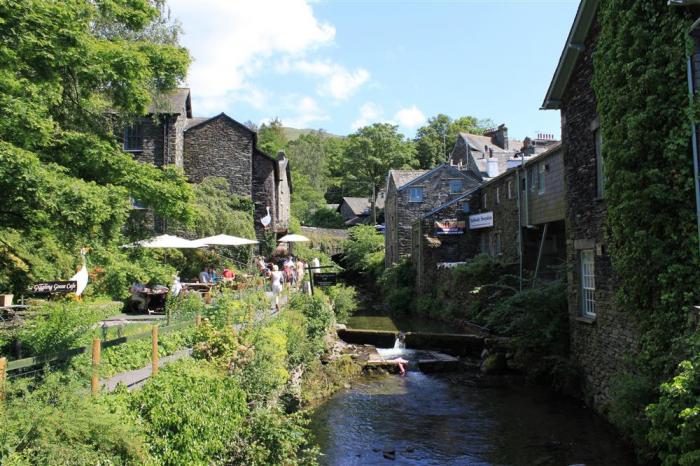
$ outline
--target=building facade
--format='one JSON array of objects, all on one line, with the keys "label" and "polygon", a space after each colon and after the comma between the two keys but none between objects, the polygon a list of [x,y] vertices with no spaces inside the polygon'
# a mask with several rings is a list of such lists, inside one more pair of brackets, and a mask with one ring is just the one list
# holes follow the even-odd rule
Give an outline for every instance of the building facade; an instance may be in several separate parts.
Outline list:
[{"label": "building facade", "polygon": [[623,372],[626,359],[636,347],[637,334],[633,320],[629,315],[616,309],[613,302],[615,277],[607,247],[604,226],[606,217],[605,182],[603,173],[604,149],[596,107],[596,98],[591,83],[593,71],[592,57],[595,50],[598,33],[598,25],[596,20],[597,0],[582,0],[543,105],[544,109],[557,109],[561,110],[564,178],[566,185],[566,246],[568,267],[568,289],[571,353],[577,365],[582,369],[586,400],[596,408],[603,411],[611,398],[611,385],[616,374]]},{"label": "building facade", "polygon": [[[125,151],[132,153],[135,159],[158,166],[173,165],[182,168],[192,183],[199,183],[209,177],[220,177],[226,179],[232,194],[251,199],[254,204],[254,215],[256,235],[261,240],[266,230],[279,234],[285,234],[289,224],[291,185],[290,166],[283,152],[274,157],[263,152],[257,148],[257,133],[223,113],[211,118],[193,117],[189,89],[177,89],[170,94],[154,101],[149,110],[149,115],[138,120],[124,131],[123,142]],[[271,219],[266,229],[261,220],[269,214]]]},{"label": "building facade", "polygon": [[471,172],[459,170],[455,167],[445,164],[431,170],[391,170],[388,176],[385,203],[385,265],[388,267],[411,254],[412,228],[414,222],[430,211],[456,198],[479,185],[481,178]]}]

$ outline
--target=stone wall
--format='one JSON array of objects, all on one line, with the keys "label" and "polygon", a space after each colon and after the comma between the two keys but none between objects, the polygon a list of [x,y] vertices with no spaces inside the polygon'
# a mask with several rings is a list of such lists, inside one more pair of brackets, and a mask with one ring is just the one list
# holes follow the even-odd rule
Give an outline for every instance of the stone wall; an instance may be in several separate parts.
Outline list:
[{"label": "stone wall", "polygon": [[252,184],[254,133],[223,114],[190,128],[184,134],[184,169],[191,182],[198,183],[207,177],[223,177],[229,182],[232,193],[241,196],[252,197]]},{"label": "stone wall", "polygon": [[527,224],[537,225],[557,221],[563,220],[565,216],[564,164],[561,150],[556,150],[539,158],[530,165],[526,164],[525,169],[529,170],[531,165],[534,170],[539,170],[539,165],[544,165],[544,181],[545,188],[543,193],[539,192],[539,188],[528,193],[528,215]]},{"label": "stone wall", "polygon": [[[405,189],[396,190],[396,217],[392,224],[392,230],[395,225],[395,242],[396,252],[394,256],[394,263],[399,258],[411,255],[412,225],[424,215],[458,197],[464,192],[476,187],[479,183],[474,178],[463,175],[453,168],[448,166],[443,167],[407,185]],[[423,202],[409,202],[410,188],[416,188],[423,187]],[[461,192],[453,194],[450,193],[449,181],[458,179],[463,181],[463,188]],[[389,218],[387,218],[387,228],[389,228]]]},{"label": "stone wall", "polygon": [[[637,335],[630,316],[616,310],[612,301],[614,290],[614,276],[605,241],[604,230],[606,211],[604,200],[596,199],[596,164],[594,132],[597,122],[595,95],[591,87],[592,69],[592,57],[598,25],[594,24],[582,54],[574,70],[562,103],[562,126],[563,154],[567,204],[566,215],[568,278],[569,309],[572,357],[582,370],[586,400],[599,411],[604,411],[611,395],[611,383],[615,375],[621,373],[627,356],[636,347]],[[584,249],[592,249],[594,253],[596,318],[592,319],[583,316],[581,310],[580,252]]]},{"label": "stone wall", "polygon": [[261,152],[256,150],[253,157],[253,177],[252,181],[253,191],[254,213],[254,224],[256,236],[259,241],[263,240],[264,227],[259,220],[267,215],[267,207],[270,207],[270,212],[273,219],[277,217],[277,208],[275,178],[275,162],[270,158]]},{"label": "stone wall", "polygon": [[[480,196],[481,202],[475,206],[471,214],[493,211],[493,227],[479,229],[474,231],[481,246],[481,252],[493,256],[500,257],[507,261],[517,261],[519,257],[518,230],[518,182],[515,171],[505,174],[485,184],[480,190]],[[496,242],[500,242],[500,250],[498,250]],[[508,189],[509,183],[511,185],[510,196]]]},{"label": "stone wall", "polygon": [[143,149],[140,151],[129,151],[135,159],[140,162],[153,164],[159,166],[163,166],[164,133],[163,126],[159,120],[155,121],[149,117],[144,117],[137,120],[137,124],[141,124],[143,139]]},{"label": "stone wall", "polygon": [[395,263],[399,260],[398,250],[397,213],[398,206],[397,201],[397,189],[392,179],[390,179],[385,202],[385,266],[388,267]]}]

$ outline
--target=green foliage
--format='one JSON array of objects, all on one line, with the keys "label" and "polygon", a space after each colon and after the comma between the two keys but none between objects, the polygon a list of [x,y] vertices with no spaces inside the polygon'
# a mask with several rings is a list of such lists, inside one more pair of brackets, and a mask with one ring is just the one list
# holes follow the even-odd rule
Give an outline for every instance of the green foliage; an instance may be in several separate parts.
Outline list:
[{"label": "green foliage", "polygon": [[84,388],[71,378],[56,374],[48,374],[41,385],[29,386],[21,382],[9,385],[7,404],[0,410],[0,462],[4,465],[40,466],[52,464],[88,465],[103,464],[145,464],[150,463],[143,430],[136,424],[125,422],[124,412],[115,412],[87,395]]},{"label": "green foliage", "polygon": [[336,321],[339,323],[346,323],[351,315],[356,311],[358,306],[357,297],[357,292],[355,287],[339,284],[328,288],[325,291],[332,303],[335,314]]},{"label": "green foliage", "polygon": [[257,331],[249,343],[252,348],[253,354],[250,363],[244,366],[240,374],[241,386],[245,387],[249,400],[263,404],[277,398],[281,393],[289,378],[289,374],[287,370],[287,338],[284,332],[276,326],[266,325]]},{"label": "green foliage", "polygon": [[309,340],[316,355],[320,355],[325,350],[325,337],[327,333],[334,321],[334,314],[330,303],[326,297],[322,295],[318,295],[310,296],[302,293],[292,294],[289,304],[289,308],[300,311],[306,320],[307,337]]},{"label": "green foliage", "polygon": [[345,227],[344,219],[340,213],[335,210],[324,207],[318,207],[311,215],[308,221],[308,225],[316,227],[325,228],[340,229]]},{"label": "green foliage", "polygon": [[691,360],[685,360],[680,363],[676,374],[668,381],[661,384],[661,395],[657,402],[647,406],[646,413],[651,423],[651,427],[648,434],[648,440],[652,447],[657,449],[659,458],[664,466],[678,465],[689,466],[700,464],[700,395],[700,357],[697,356]]},{"label": "green foliage", "polygon": [[160,217],[188,222],[193,218],[192,191],[181,171],[171,167],[159,168],[138,163],[120,148],[114,136],[126,121],[145,113],[152,96],[165,93],[185,77],[189,59],[187,51],[178,46],[176,31],[161,14],[158,1],[106,2],[27,0],[7,0],[0,3],[0,53],[3,65],[0,75],[0,105],[8,116],[0,121],[0,187],[6,202],[0,218],[0,288],[21,291],[32,281],[70,277],[79,259],[78,252],[84,245],[111,250],[118,255],[117,245],[122,244],[121,231],[129,214],[129,196],[137,198],[151,207]]},{"label": "green foliage", "polygon": [[398,132],[398,126],[387,123],[375,123],[375,124],[361,128],[347,138],[347,146],[341,163],[342,171],[342,186],[355,184],[366,195],[379,191],[386,181],[386,175],[390,169],[410,168],[416,165],[414,143],[409,140],[405,140],[403,135]]},{"label": "green foliage", "polygon": [[287,415],[275,407],[262,407],[252,411],[240,434],[234,442],[231,457],[231,463],[252,466],[283,465],[293,466],[317,464],[316,459],[318,452],[312,443],[310,433],[306,427],[307,421],[302,414]]},{"label": "green foliage", "polygon": [[[593,83],[602,133],[605,176],[605,197],[610,253],[616,275],[616,305],[634,317],[640,337],[631,368],[631,376],[642,378],[651,388],[670,378],[680,359],[692,360],[686,338],[693,329],[687,318],[689,309],[700,300],[700,265],[695,214],[693,171],[691,152],[691,122],[698,122],[698,99],[689,104],[686,69],[687,55],[691,49],[688,31],[694,17],[684,8],[671,8],[662,0],[614,0],[601,3],[598,14],[600,26],[598,44],[593,59],[594,68]],[[693,404],[681,394],[686,389],[688,397],[699,396],[698,385],[691,382],[695,366],[684,364],[675,378],[661,386],[661,398],[649,410],[652,427],[647,439],[666,464],[698,463],[697,443],[686,441],[684,435],[693,433],[693,420],[679,417],[683,403],[692,411]],[[620,390],[612,404],[620,406],[617,421],[633,439],[644,456],[651,451],[643,435],[648,426],[642,412],[651,395],[649,386],[642,390]]]},{"label": "green foliage", "polygon": [[483,134],[484,130],[494,125],[490,120],[480,120],[471,116],[464,116],[453,120],[448,116],[440,113],[434,117],[428,119],[427,124],[419,128],[414,139],[419,164],[421,169],[431,169],[447,161],[459,133],[464,132],[475,134]]},{"label": "green foliage", "polygon": [[18,335],[23,347],[35,355],[48,354],[64,351],[68,349],[87,345],[98,331],[94,329],[95,324],[114,311],[112,308],[103,309],[95,306],[89,306],[81,303],[68,301],[62,301],[54,303],[47,303],[38,308],[35,315],[24,324]]},{"label": "green foliage", "polygon": [[307,176],[301,173],[292,170],[292,184],[294,188],[291,201],[291,212],[303,225],[309,225],[311,221],[314,212],[319,209],[325,207],[326,203],[323,192],[315,188],[311,185]]},{"label": "green foliage", "polygon": [[233,378],[227,377],[203,361],[180,360],[160,370],[158,376],[150,380],[143,389],[135,393],[132,402],[134,408],[144,421],[151,452],[163,465],[224,463],[227,457],[231,440],[238,434],[248,412],[244,393]]},{"label": "green foliage", "polygon": [[359,225],[348,230],[349,237],[344,246],[344,256],[343,263],[349,271],[353,271],[361,275],[369,282],[376,283],[383,270],[384,264],[384,236],[377,232],[373,226],[365,225]]},{"label": "green foliage", "polygon": [[380,279],[380,284],[385,304],[394,312],[403,313],[410,312],[414,306],[415,292],[416,270],[410,259],[403,258],[397,263],[384,270],[383,274]]},{"label": "green foliage", "polygon": [[282,123],[277,117],[269,123],[262,124],[257,133],[258,135],[258,147],[264,152],[272,156],[276,156],[279,151],[283,150],[287,142],[287,140]]}]

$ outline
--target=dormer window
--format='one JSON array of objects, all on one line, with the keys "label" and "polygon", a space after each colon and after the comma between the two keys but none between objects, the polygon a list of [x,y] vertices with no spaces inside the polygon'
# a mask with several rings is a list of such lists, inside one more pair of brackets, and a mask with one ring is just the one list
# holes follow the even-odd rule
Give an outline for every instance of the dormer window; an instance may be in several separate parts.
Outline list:
[{"label": "dormer window", "polygon": [[412,187],[414,188],[410,188],[409,197],[409,202],[422,202],[423,200],[423,188],[421,187]]},{"label": "dormer window", "polygon": [[140,123],[136,123],[132,125],[125,128],[124,133],[124,139],[123,150],[130,152],[137,152],[143,150],[143,128]]},{"label": "dormer window", "polygon": [[462,180],[450,180],[449,182],[450,194],[454,194],[462,192],[463,188],[463,185]]}]

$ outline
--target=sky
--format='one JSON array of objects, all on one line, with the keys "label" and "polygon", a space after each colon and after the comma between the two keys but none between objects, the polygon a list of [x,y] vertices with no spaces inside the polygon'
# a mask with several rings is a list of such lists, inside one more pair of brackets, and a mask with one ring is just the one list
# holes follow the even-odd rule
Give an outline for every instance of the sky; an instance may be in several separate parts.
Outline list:
[{"label": "sky", "polygon": [[195,116],[212,116],[223,112],[241,122],[251,121],[258,124],[277,117],[288,127],[321,129],[343,136],[374,122],[395,123],[406,137],[414,137],[416,129],[440,112],[454,118],[469,115],[508,126],[510,138],[521,139],[541,133],[560,135],[560,112],[539,110],[553,74],[578,5],[578,0],[463,0],[459,1],[327,0],[167,0],[171,13],[182,25],[181,43],[190,50],[193,60],[186,83],[191,89]]}]

